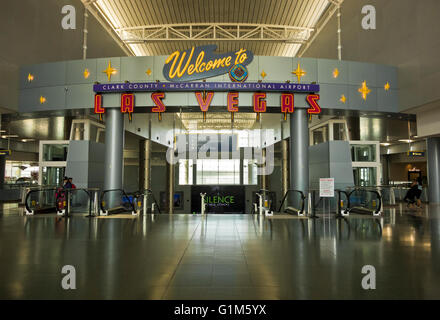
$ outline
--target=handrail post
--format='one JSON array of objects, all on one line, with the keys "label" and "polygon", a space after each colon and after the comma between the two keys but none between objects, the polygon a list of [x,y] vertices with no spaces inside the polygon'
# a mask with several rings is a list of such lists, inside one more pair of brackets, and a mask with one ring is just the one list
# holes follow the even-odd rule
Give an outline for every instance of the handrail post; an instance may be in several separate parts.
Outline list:
[{"label": "handrail post", "polygon": [[390,205],[395,205],[396,203],[395,196],[395,192],[394,187],[391,187],[390,190]]},{"label": "handrail post", "polygon": [[203,216],[205,213],[206,208],[205,199],[206,193],[200,193],[201,199],[201,215]]},{"label": "handrail post", "polygon": [[143,198],[143,215],[145,216],[147,213],[148,198],[146,193],[144,191]]},{"label": "handrail post", "polygon": [[263,196],[260,194],[258,194],[259,198],[259,214],[262,215],[263,213]]},{"label": "handrail post", "polygon": [[67,203],[65,211],[65,217],[68,217],[70,212],[71,200],[71,189],[67,189]]},{"label": "handrail post", "polygon": [[307,212],[309,216],[312,216],[313,213],[311,212],[313,211],[312,206],[313,208],[312,201],[312,192],[309,191],[308,196],[308,200],[307,198],[308,205]]}]

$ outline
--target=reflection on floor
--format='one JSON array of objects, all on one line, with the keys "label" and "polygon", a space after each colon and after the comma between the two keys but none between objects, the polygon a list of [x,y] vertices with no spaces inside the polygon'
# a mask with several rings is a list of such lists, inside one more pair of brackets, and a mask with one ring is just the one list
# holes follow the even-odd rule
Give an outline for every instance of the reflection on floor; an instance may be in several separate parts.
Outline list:
[{"label": "reflection on floor", "polygon": [[[0,299],[243,299],[440,299],[440,206],[429,205],[422,211],[411,211],[402,206],[387,210],[382,218],[351,216],[346,219],[323,217],[316,219],[266,219],[248,215],[209,215],[203,218],[199,215],[151,215],[134,219],[99,219],[77,216],[67,219],[54,216],[24,217],[15,206],[1,208],[0,223]],[[361,285],[362,277],[361,269],[365,264],[376,267],[376,290],[364,290]],[[63,290],[61,269],[66,264],[76,268],[76,290]]]}]

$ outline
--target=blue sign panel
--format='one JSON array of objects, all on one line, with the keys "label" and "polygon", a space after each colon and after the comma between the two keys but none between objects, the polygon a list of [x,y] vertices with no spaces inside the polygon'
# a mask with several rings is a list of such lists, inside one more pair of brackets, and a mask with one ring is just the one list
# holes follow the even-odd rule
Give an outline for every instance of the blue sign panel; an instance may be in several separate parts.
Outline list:
[{"label": "blue sign panel", "polygon": [[104,84],[95,84],[93,88],[94,92],[99,93],[112,93],[135,92],[150,92],[159,91],[180,92],[203,91],[234,91],[253,92],[257,91],[272,92],[312,93],[319,92],[320,88],[318,84],[277,83],[266,83],[252,82],[248,83],[228,82],[184,82],[180,83],[162,82],[146,82],[144,83],[126,83]]},{"label": "blue sign panel", "polygon": [[178,51],[173,52],[166,60],[163,70],[163,75],[168,81],[175,82],[180,82],[198,80],[221,75],[226,74],[230,71],[231,68],[238,64],[245,66],[251,63],[254,57],[251,51],[243,49],[233,52],[220,54],[216,54],[217,45],[206,45],[208,46],[192,47],[192,48],[182,52]]},{"label": "blue sign panel", "polygon": [[0,156],[10,156],[11,154],[11,150],[0,150]]},{"label": "blue sign panel", "polygon": [[421,151],[408,151],[408,156],[419,157],[423,157],[425,156],[425,152]]}]

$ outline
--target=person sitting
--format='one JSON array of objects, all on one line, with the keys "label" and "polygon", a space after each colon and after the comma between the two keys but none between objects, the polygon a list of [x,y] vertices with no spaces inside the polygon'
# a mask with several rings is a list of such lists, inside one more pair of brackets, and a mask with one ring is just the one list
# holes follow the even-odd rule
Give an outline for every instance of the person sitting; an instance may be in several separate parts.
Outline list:
[{"label": "person sitting", "polygon": [[416,182],[415,192],[414,190],[414,192],[417,203],[418,204],[416,204],[418,208],[422,208],[421,201],[421,196],[423,188],[423,182],[421,177],[419,177]]},{"label": "person sitting", "polygon": [[412,208],[416,201],[415,200],[416,194],[418,189],[418,185],[417,181],[414,180],[411,185],[409,191],[408,189],[406,196],[405,194],[404,201],[408,202],[407,203],[407,207],[409,208]]}]

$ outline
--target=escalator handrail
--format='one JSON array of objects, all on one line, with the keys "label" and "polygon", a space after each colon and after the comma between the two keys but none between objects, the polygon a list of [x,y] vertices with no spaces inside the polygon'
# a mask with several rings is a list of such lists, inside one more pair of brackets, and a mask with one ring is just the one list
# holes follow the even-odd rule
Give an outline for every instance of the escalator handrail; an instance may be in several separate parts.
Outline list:
[{"label": "escalator handrail", "polygon": [[306,198],[303,191],[299,190],[298,190],[291,189],[287,190],[283,198],[280,206],[278,211],[280,214],[283,207],[283,205],[287,197],[290,192],[295,192],[300,194],[301,198],[301,208],[299,212],[301,215],[304,211],[305,205],[305,200]]},{"label": "escalator handrail", "polygon": [[[349,211],[354,208],[351,207],[351,203],[350,199],[353,193],[357,191],[363,191],[372,193],[376,194],[378,199],[378,203],[376,205],[376,210],[373,210],[373,213],[379,213],[382,206],[382,197],[379,191],[372,189],[362,188],[356,187],[348,193],[348,199],[347,210]],[[364,208],[367,209],[369,208]]]},{"label": "escalator handrail", "polygon": [[[59,189],[57,188],[48,188],[46,189],[32,189],[27,192],[25,199],[25,207],[27,212],[32,212],[28,204],[28,201],[30,194],[35,193],[42,191],[51,191],[51,190],[55,192]],[[57,211],[58,209],[56,201],[56,196],[55,199],[55,203],[54,205],[55,207]]]},{"label": "escalator handrail", "polygon": [[132,212],[135,212],[135,208],[133,203],[128,196],[125,191],[126,190],[120,189],[109,189],[107,190],[103,190],[100,195],[100,208],[102,212],[104,212],[106,211],[103,205],[103,203],[102,199],[103,199],[105,194],[109,192],[118,191],[122,192],[123,196],[127,199],[131,206],[132,210]]},{"label": "escalator handrail", "polygon": [[334,190],[338,193],[338,214],[340,213],[341,207],[341,194],[345,194],[347,201],[346,208],[343,210],[345,211],[349,209],[349,207],[350,199],[349,201],[350,193],[346,190],[338,189]]}]

